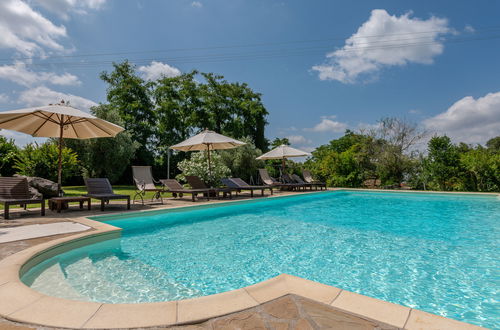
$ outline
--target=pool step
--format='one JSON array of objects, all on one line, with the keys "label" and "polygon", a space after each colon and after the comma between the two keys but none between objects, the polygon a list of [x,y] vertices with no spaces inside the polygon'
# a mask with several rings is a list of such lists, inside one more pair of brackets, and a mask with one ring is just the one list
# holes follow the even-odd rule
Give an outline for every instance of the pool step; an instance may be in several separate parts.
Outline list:
[{"label": "pool step", "polygon": [[[83,258],[66,265],[59,269],[59,278],[57,282],[66,283],[68,287],[72,289],[74,293],[67,292],[62,290],[58,291],[57,296],[64,298],[96,301],[108,303],[133,302],[144,302],[174,300],[182,299],[188,296],[200,296],[199,292],[188,288],[170,279],[167,273],[161,270],[134,259],[121,259],[114,255],[110,255],[104,258],[93,260],[92,256]],[[77,295],[87,298],[70,298]],[[54,295],[53,292],[46,293]]]},{"label": "pool step", "polygon": [[111,281],[108,280],[95,266],[91,258],[85,257],[62,268],[65,274],[66,274],[65,279],[70,286],[87,300],[111,303],[118,297],[125,300],[130,294]]},{"label": "pool step", "polygon": [[37,277],[35,279],[31,285],[31,288],[40,292],[50,295],[55,295],[59,297],[63,297],[68,299],[79,300],[90,300],[82,295],[67,281],[59,263],[55,263],[55,264],[49,267],[45,270]]},{"label": "pool step", "polygon": [[136,298],[135,302],[175,300],[182,299],[187,296],[199,296],[198,292],[172,280],[166,272],[135,259],[121,259],[115,256],[111,256],[101,260],[97,261],[94,265],[103,276],[118,283],[121,288],[126,291],[134,294]]}]

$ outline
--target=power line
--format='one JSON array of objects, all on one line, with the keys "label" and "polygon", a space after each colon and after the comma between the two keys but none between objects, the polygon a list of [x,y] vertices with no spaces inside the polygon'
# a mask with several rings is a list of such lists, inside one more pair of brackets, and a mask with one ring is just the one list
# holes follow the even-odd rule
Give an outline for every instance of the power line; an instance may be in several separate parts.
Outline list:
[{"label": "power line", "polygon": [[[309,47],[286,49],[267,50],[241,53],[231,53],[207,54],[186,56],[146,58],[130,59],[130,61],[137,65],[149,63],[152,61],[164,61],[170,63],[180,64],[185,63],[219,62],[228,61],[254,59],[263,59],[280,57],[297,56],[312,54],[325,51],[327,49],[331,49],[331,46],[316,46],[314,47]],[[363,51],[371,51],[412,47],[440,44],[462,43],[464,42],[500,39],[500,35],[494,35],[494,36],[470,38],[459,38],[444,40],[435,40],[431,41],[388,45],[384,44],[372,46],[359,47],[353,46],[341,51],[347,53]],[[83,67],[93,67],[112,64],[116,59],[114,60],[105,60],[78,62],[54,62],[36,63],[28,64],[32,66],[48,66]]]},{"label": "power line", "polygon": [[[43,60],[59,58],[78,58],[104,56],[110,56],[127,55],[140,54],[159,53],[178,52],[195,51],[224,49],[245,48],[271,46],[288,45],[292,44],[321,42],[337,40],[343,41],[349,38],[334,37],[330,38],[279,42],[260,43],[236,45],[216,46],[205,47],[183,48],[177,48],[162,50],[132,51],[95,53],[75,55],[59,55],[39,57],[19,57],[15,60]],[[427,31],[387,34],[371,35],[360,37],[348,37],[351,39],[380,38],[381,37],[405,36],[442,33],[446,33],[445,31],[439,30],[430,30]],[[500,29],[500,26],[492,26],[474,30],[475,33],[496,30]],[[13,60],[11,59],[2,58],[0,62],[11,61]],[[385,41],[389,42],[392,40],[387,40]],[[419,38],[426,38],[425,36]]]}]

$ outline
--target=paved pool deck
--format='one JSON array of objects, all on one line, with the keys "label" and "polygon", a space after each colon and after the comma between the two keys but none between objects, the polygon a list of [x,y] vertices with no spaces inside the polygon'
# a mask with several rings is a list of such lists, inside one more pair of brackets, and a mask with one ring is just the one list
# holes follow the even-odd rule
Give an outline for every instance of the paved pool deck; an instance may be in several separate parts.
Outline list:
[{"label": "paved pool deck", "polygon": [[[49,211],[46,217],[39,217],[37,210],[12,210],[12,220],[0,220],[0,228],[67,221],[81,224],[91,227],[87,231],[75,234],[64,234],[30,239],[0,244],[0,329],[12,329],[107,328],[200,329],[393,329],[481,329],[480,327],[358,294],[323,284],[284,274],[263,282],[245,288],[209,296],[172,302],[140,304],[106,304],[68,300],[46,296],[31,289],[20,282],[19,275],[23,267],[28,268],[46,258],[73,248],[120,235],[120,228],[88,219],[89,216],[117,214],[225,202],[229,200],[217,200],[192,202],[188,199],[179,200],[168,198],[163,205],[159,204],[142,206],[138,204],[132,205],[132,211],[126,211],[123,203],[112,203],[101,213],[96,206],[92,211],[80,210],[75,206],[59,214]],[[273,196],[283,196],[299,193],[281,192]],[[249,199],[246,197],[238,197],[234,201]]]}]

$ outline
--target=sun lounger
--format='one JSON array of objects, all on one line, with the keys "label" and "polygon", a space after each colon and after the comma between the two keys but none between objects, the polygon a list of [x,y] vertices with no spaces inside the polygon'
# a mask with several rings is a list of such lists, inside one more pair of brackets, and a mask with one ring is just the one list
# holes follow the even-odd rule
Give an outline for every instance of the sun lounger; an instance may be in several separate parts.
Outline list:
[{"label": "sun lounger", "polygon": [[320,187],[321,191],[323,188],[326,189],[326,183],[324,182],[318,181],[313,178],[310,171],[308,170],[303,170],[302,172],[304,179],[305,182],[313,184],[317,187]]},{"label": "sun lounger", "polygon": [[110,199],[111,200],[127,199],[127,209],[130,209],[130,196],[122,194],[115,194],[109,181],[107,178],[88,178],[84,180],[88,192],[85,196],[100,200],[101,204],[101,211],[105,211],[104,210],[105,203],[109,203]]},{"label": "sun lounger", "polygon": [[154,192],[151,202],[158,200],[163,204],[163,201],[161,195],[162,193],[166,192],[165,187],[159,188],[154,184],[161,184],[161,181],[155,181],[152,175],[151,166],[132,166],[133,177],[136,188],[136,193],[133,199],[134,204],[137,198],[141,199],[143,205],[144,205],[144,201],[143,197],[146,192]]},{"label": "sun lounger", "polygon": [[0,177],[0,204],[4,204],[4,218],[9,220],[9,209],[10,205],[19,205],[22,207],[28,204],[41,204],[41,215],[44,216],[45,214],[45,201],[43,198],[39,199],[32,199],[29,191],[29,187],[28,182],[26,178],[16,177]]},{"label": "sun lounger", "polygon": [[300,184],[306,185],[306,186],[310,187],[310,190],[312,190],[312,187],[315,187],[316,191],[318,188],[318,184],[305,182],[301,177],[296,174],[292,174],[291,177],[294,181]]},{"label": "sun lounger", "polygon": [[294,185],[287,184],[285,183],[281,183],[273,178],[271,177],[266,169],[259,169],[259,175],[261,179],[262,182],[267,186],[283,189],[289,188],[293,189]]},{"label": "sun lounger", "polygon": [[227,179],[222,179],[221,182],[228,187],[234,189],[236,192],[236,194],[244,190],[249,190],[250,192],[251,197],[253,197],[253,194],[254,190],[260,190],[261,192],[261,196],[264,196],[264,193],[265,189],[269,189],[272,196],[273,192],[273,188],[270,186],[253,186],[246,183],[246,182],[239,178],[225,178]]},{"label": "sun lounger", "polygon": [[177,180],[173,179],[163,179],[165,180],[160,180],[168,189],[168,191],[172,193],[174,197],[178,197],[176,196],[182,197],[184,193],[185,194],[191,194],[192,198],[193,203],[194,202],[199,193],[209,200],[210,196],[210,189],[187,189],[182,186]]},{"label": "sun lounger", "polygon": [[291,185],[298,190],[302,189],[305,190],[307,186],[308,187],[312,187],[310,185],[299,183],[292,179],[290,175],[286,174],[283,174],[282,177],[281,177],[284,183]]},{"label": "sun lounger", "polygon": [[210,188],[197,176],[185,176],[187,183],[194,189],[208,189],[210,194],[216,195],[219,199],[221,191],[223,193],[223,197],[229,196],[230,199],[232,199],[232,189],[227,187],[225,188]]}]

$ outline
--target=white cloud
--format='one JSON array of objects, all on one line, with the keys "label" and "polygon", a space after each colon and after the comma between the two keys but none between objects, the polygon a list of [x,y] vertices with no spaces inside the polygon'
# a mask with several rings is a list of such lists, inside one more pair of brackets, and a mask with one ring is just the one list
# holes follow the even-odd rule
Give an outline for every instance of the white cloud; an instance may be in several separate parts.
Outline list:
[{"label": "white cloud", "polygon": [[28,87],[45,82],[55,85],[77,85],[81,84],[77,76],[69,73],[66,73],[59,75],[52,72],[35,72],[28,69],[25,63],[17,61],[12,65],[6,65],[0,66],[0,79],[5,79],[27,87]]},{"label": "white cloud", "polygon": [[432,16],[426,20],[411,17],[412,13],[410,12],[400,16],[390,15],[384,9],[376,9],[371,12],[370,18],[358,28],[357,32],[347,39],[343,47],[326,55],[327,59],[325,64],[313,66],[312,70],[317,71],[321,80],[335,80],[345,83],[355,83],[361,76],[372,80],[377,73],[385,67],[396,66],[403,66],[409,63],[432,64],[434,57],[442,53],[444,48],[441,36],[452,31],[448,26],[447,19]]},{"label": "white cloud", "polygon": [[98,10],[103,7],[107,0],[35,0],[35,2],[45,9],[56,14],[65,20],[69,20],[69,13],[83,14],[87,14],[89,12],[86,10]]},{"label": "white cloud", "polygon": [[309,144],[313,142],[301,135],[291,135],[286,137],[292,145],[293,144]]},{"label": "white cloud", "polygon": [[65,51],[64,47],[56,40],[67,36],[65,26],[57,26],[38,12],[34,10],[26,3],[20,0],[2,0],[0,3],[0,48],[5,48],[14,49],[25,55],[31,56],[38,53],[44,55],[43,48],[59,51]]},{"label": "white cloud", "polygon": [[35,106],[46,105],[53,103],[57,103],[62,100],[69,101],[71,105],[81,110],[85,111],[89,111],[90,108],[97,105],[97,103],[91,100],[78,96],[55,91],[48,88],[44,86],[40,86],[35,88],[29,89],[22,92],[21,91],[18,101],[24,104],[29,107]]},{"label": "white cloud", "polygon": [[417,115],[422,113],[421,110],[416,109],[412,109],[407,112],[413,115]]},{"label": "white cloud", "polygon": [[193,1],[191,4],[192,7],[197,8],[202,8],[203,6],[203,4],[199,1]]},{"label": "white cloud", "polygon": [[348,124],[333,120],[336,116],[324,116],[322,117],[321,118],[321,122],[316,125],[312,128],[306,128],[305,131],[322,132],[328,132],[341,133],[345,131],[348,127]]},{"label": "white cloud", "polygon": [[177,76],[181,74],[180,70],[165,63],[154,61],[152,61],[150,65],[146,66],[141,66],[137,69],[142,75],[144,79],[149,80],[155,80],[160,78],[164,76],[169,77],[173,77]]},{"label": "white cloud", "polygon": [[22,147],[29,143],[35,142],[40,143],[44,143],[47,139],[48,138],[33,137],[27,134],[22,133],[14,131],[0,129],[0,136],[3,136],[8,139],[13,139],[15,144],[18,146]]},{"label": "white cloud", "polygon": [[424,121],[424,126],[431,131],[441,134],[446,134],[456,142],[464,142],[474,144],[478,143],[483,144],[489,139],[494,137],[500,135],[500,92],[490,93],[475,100],[472,96],[467,96],[456,102],[444,112],[437,115]]}]

